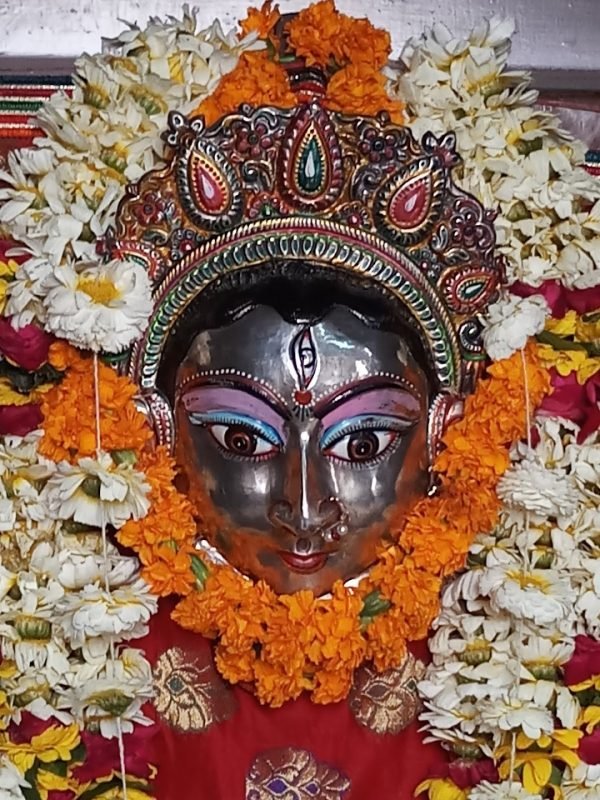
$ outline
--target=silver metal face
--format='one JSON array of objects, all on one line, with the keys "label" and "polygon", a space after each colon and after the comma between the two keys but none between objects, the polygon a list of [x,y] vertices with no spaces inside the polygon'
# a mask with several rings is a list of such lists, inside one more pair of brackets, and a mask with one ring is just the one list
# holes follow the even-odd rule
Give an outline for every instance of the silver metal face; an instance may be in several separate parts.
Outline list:
[{"label": "silver metal face", "polygon": [[336,305],[315,325],[288,323],[271,307],[257,306],[235,322],[197,335],[178,372],[176,401],[177,457],[188,484],[189,495],[198,508],[201,531],[234,566],[256,578],[263,578],[279,593],[310,589],[319,594],[329,591],[336,580],[354,578],[374,561],[379,544],[387,537],[392,517],[395,525],[426,489],[428,380],[405,340],[398,334],[373,329],[355,311]]}]

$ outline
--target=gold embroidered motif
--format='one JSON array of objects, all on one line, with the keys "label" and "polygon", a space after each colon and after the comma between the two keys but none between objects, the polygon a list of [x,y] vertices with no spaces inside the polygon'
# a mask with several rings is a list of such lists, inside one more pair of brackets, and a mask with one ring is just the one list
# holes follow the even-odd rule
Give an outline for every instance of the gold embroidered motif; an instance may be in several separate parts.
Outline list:
[{"label": "gold embroidered motif", "polygon": [[192,656],[179,648],[172,648],[161,654],[154,667],[154,678],[155,692],[154,705],[160,717],[173,728],[185,732],[200,732],[232,716],[235,709],[235,699],[230,689],[218,675],[214,667],[208,649],[205,656],[201,655]]},{"label": "gold embroidered motif", "polygon": [[364,666],[357,671],[353,688],[348,699],[351,710],[357,722],[378,734],[395,734],[407,727],[416,717],[421,709],[421,705],[416,688],[417,682],[422,679],[425,673],[425,665],[409,653],[400,667],[379,674],[371,666]]},{"label": "gold embroidered motif", "polygon": [[336,769],[326,764],[319,763],[309,751],[292,748],[283,748],[264,752],[254,760],[246,780],[246,800],[342,800],[350,786],[350,780]]}]

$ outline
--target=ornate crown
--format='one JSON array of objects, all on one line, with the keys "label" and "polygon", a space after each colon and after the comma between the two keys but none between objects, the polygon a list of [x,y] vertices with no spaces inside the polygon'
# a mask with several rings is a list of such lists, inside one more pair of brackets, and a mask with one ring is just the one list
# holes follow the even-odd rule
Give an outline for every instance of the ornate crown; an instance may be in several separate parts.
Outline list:
[{"label": "ornate crown", "polygon": [[478,317],[493,297],[502,277],[502,264],[494,254],[493,214],[453,182],[451,171],[460,162],[452,132],[438,138],[429,132],[419,145],[408,129],[391,123],[387,114],[371,117],[352,117],[326,110],[315,100],[290,110],[244,106],[207,128],[202,118],[190,120],[178,113],[171,113],[165,138],[174,155],[168,167],[148,173],[129,187],[118,211],[116,237],[107,242],[113,256],[142,259],[155,286],[155,310],[144,338],[136,344],[130,360],[130,372],[146,394],[153,394],[163,347],[177,318],[212,281],[230,272],[282,259],[309,262],[371,280],[399,299],[428,349],[441,390],[459,395],[469,391],[483,354]]}]

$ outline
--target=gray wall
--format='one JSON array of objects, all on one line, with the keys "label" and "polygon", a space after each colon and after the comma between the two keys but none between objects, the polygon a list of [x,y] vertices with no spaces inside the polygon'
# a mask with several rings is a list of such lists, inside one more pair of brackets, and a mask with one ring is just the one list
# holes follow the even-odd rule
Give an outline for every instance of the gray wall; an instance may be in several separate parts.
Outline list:
[{"label": "gray wall", "polygon": [[[391,30],[396,49],[411,35],[417,35],[434,21],[443,21],[458,33],[467,31],[482,18],[493,14],[510,15],[517,19],[518,29],[511,61],[516,66],[526,66],[535,70],[539,85],[560,89],[564,87],[600,91],[600,0],[338,0],[338,8],[357,16],[367,14],[373,22]],[[73,56],[83,51],[93,52],[100,49],[102,36],[115,35],[121,28],[118,18],[142,22],[150,15],[179,13],[181,0],[0,0],[0,67],[0,71],[39,71],[40,67],[59,72],[66,67]],[[217,14],[226,25],[232,25],[249,4],[259,5],[261,0],[199,0],[201,23],[208,24]],[[304,6],[303,0],[280,0],[280,10],[288,12]]]}]

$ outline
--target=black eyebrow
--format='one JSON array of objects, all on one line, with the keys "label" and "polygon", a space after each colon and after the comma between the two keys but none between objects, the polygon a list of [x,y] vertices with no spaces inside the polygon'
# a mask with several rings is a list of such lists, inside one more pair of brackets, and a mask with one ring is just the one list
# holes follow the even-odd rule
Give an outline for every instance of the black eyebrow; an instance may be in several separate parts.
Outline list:
[{"label": "black eyebrow", "polygon": [[286,420],[291,419],[291,412],[278,397],[276,393],[263,383],[258,383],[250,378],[225,373],[220,375],[214,373],[203,375],[194,375],[177,387],[176,394],[176,399],[187,389],[199,386],[207,386],[228,387],[247,392],[268,405],[273,411]]},{"label": "black eyebrow", "polygon": [[377,375],[355,380],[336,389],[330,394],[318,400],[313,409],[315,417],[320,419],[325,416],[350,398],[380,388],[392,388],[405,390],[421,401],[421,394],[413,384],[400,376],[386,375]]}]

